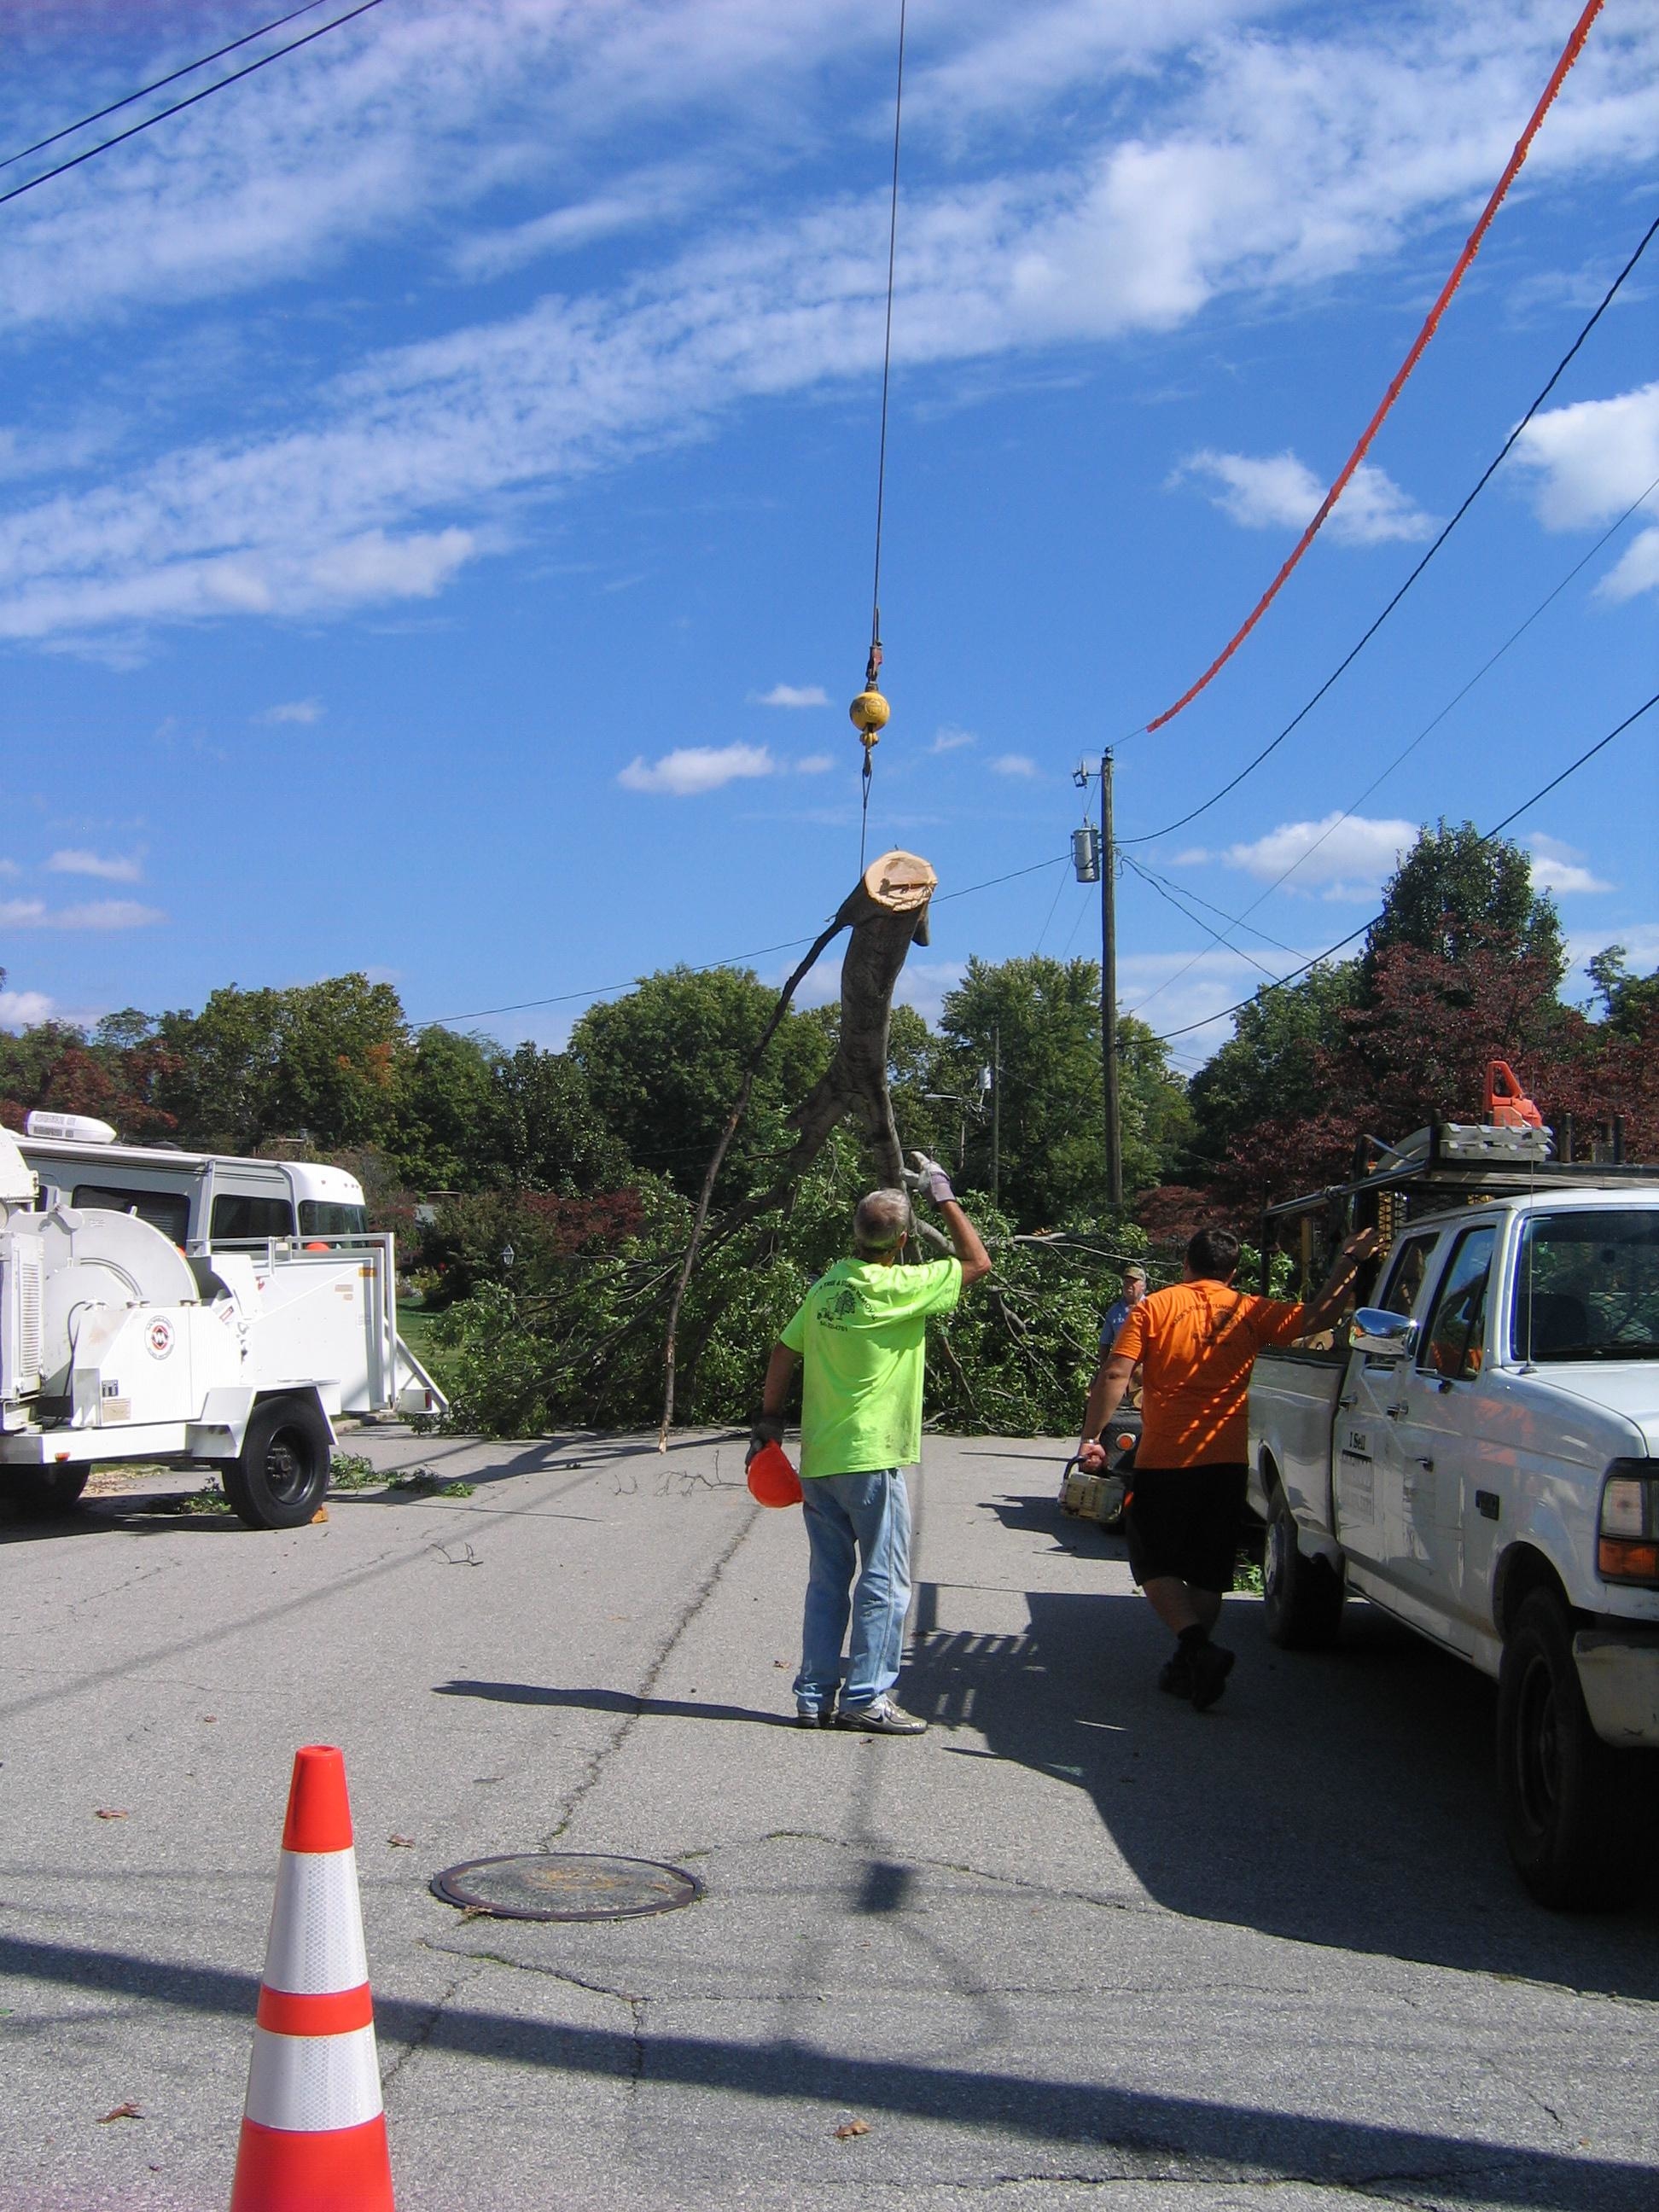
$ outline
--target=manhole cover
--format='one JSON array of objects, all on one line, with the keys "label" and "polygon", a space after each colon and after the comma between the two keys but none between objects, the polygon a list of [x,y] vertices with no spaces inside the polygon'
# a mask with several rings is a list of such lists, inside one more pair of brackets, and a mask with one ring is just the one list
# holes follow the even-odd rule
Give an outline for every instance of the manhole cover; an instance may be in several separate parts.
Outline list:
[{"label": "manhole cover", "polygon": [[499,1917],[553,1921],[586,1921],[641,1916],[678,1910],[698,1899],[703,1887],[695,1875],[672,1865],[606,1855],[570,1853],[533,1853],[493,1857],[459,1864],[433,1877],[432,1891],[446,1901]]}]

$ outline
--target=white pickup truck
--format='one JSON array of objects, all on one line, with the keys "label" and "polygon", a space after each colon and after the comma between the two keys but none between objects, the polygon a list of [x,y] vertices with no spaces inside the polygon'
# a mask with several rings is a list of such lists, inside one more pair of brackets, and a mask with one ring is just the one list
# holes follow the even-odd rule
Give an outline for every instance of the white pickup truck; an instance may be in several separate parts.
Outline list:
[{"label": "white pickup truck", "polygon": [[1269,1634],[1282,1646],[1323,1646],[1336,1638],[1346,1592],[1354,1591],[1498,1680],[1498,1768],[1507,1842],[1522,1880],[1547,1905],[1578,1910],[1626,1899],[1652,1866],[1644,1835],[1653,1806],[1659,1744],[1659,1188],[1545,1188],[1417,1217],[1397,1231],[1370,1304],[1354,1316],[1346,1349],[1263,1352],[1249,1389],[1251,1501],[1266,1522],[1265,1608]]}]

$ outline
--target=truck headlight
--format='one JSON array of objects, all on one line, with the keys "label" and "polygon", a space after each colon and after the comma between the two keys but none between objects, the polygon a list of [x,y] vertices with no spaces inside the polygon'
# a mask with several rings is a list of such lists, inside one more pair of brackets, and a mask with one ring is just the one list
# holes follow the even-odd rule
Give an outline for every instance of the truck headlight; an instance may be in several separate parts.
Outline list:
[{"label": "truck headlight", "polygon": [[1598,1545],[1598,1570],[1606,1581],[1659,1585],[1659,1462],[1621,1458],[1610,1462],[1602,1494]]}]

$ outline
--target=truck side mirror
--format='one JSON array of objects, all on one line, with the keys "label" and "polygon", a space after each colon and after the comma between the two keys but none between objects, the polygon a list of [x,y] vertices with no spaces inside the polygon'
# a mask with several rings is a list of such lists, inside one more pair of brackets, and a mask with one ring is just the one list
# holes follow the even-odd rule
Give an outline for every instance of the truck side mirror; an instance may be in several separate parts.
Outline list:
[{"label": "truck side mirror", "polygon": [[1417,1323],[1411,1318],[1382,1308],[1362,1307],[1353,1316],[1350,1334],[1350,1348],[1367,1358],[1391,1361],[1402,1360],[1412,1352],[1417,1338]]}]

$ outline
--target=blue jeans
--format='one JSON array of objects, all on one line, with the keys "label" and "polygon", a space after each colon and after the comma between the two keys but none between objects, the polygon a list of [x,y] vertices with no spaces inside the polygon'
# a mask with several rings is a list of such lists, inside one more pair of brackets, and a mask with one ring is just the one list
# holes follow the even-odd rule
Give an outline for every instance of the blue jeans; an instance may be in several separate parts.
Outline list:
[{"label": "blue jeans", "polygon": [[896,1469],[810,1478],[803,1482],[805,1518],[810,1548],[810,1571],[804,1611],[802,1663],[793,1686],[799,1705],[821,1711],[834,1702],[842,1674],[842,1647],[851,1618],[851,1642],[842,1704],[847,1710],[866,1705],[888,1692],[897,1680],[911,1589],[909,1575],[910,1506],[903,1472]]}]

